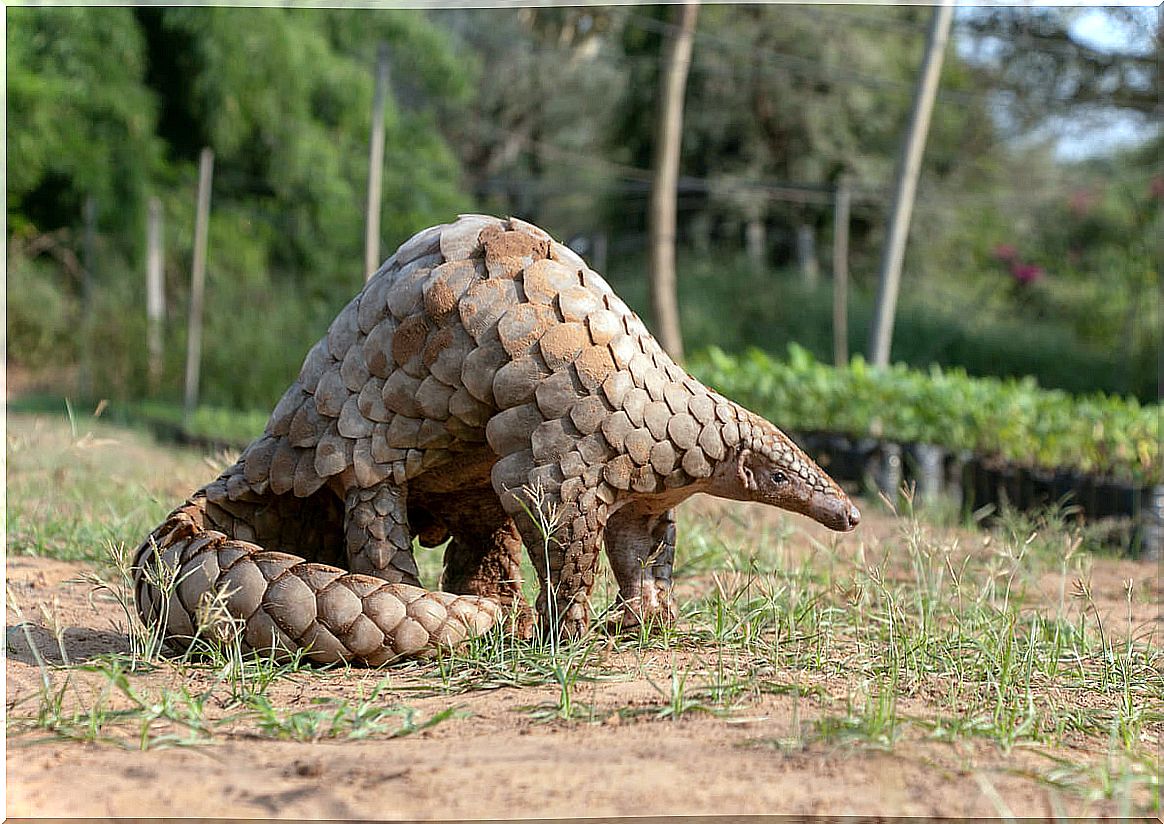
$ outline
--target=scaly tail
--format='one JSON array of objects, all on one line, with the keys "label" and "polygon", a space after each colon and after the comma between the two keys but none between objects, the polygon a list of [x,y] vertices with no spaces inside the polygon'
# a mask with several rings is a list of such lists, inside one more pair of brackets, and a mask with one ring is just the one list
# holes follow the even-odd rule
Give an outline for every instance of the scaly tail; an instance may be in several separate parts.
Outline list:
[{"label": "scaly tail", "polygon": [[[306,659],[319,663],[346,662],[374,667],[403,657],[428,655],[492,628],[501,619],[502,608],[490,599],[428,591],[408,584],[389,583],[369,575],[357,574],[231,537],[207,526],[207,496],[202,489],[171,514],[136,551],[133,566],[136,605],[145,626],[162,627],[169,646],[186,650],[197,637],[234,632],[244,651],[255,650],[285,661],[302,649]],[[215,600],[224,605],[230,619],[213,616]]]}]

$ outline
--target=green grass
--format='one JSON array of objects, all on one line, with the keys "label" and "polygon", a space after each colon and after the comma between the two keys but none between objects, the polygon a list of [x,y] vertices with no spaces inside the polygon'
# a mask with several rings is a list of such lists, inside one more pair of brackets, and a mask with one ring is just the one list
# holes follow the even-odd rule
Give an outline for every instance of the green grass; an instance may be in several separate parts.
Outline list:
[{"label": "green grass", "polygon": [[[40,687],[10,708],[7,728],[14,742],[61,738],[137,748],[214,744],[240,735],[304,741],[398,737],[467,716],[476,697],[498,689],[516,690],[510,709],[538,722],[566,726],[597,723],[731,724],[761,713],[791,714],[786,735],[749,740],[744,746],[888,751],[955,770],[966,747],[978,747],[1029,780],[1089,801],[1107,799],[1137,811],[1160,811],[1159,750],[1164,722],[1164,664],[1157,622],[1142,617],[1153,596],[1145,581],[1112,582],[1111,560],[1081,551],[1079,538],[1055,512],[1039,518],[1008,514],[991,533],[938,528],[906,509],[892,534],[866,533],[857,539],[815,541],[793,518],[747,519],[736,509],[719,518],[682,513],[677,575],[681,620],[663,632],[611,636],[598,629],[570,642],[520,641],[496,631],[429,660],[373,673],[317,668],[242,653],[227,631],[224,642],[204,644],[199,655],[162,655],[157,635],[128,619],[125,543],[139,538],[174,502],[155,500],[174,480],[212,477],[200,456],[163,452],[125,434],[96,427],[92,436],[18,417],[9,432],[9,552],[91,561],[101,612],[120,616],[129,651],[71,663],[52,611],[16,616],[30,634],[38,625],[60,640],[60,657],[39,661]],[[127,455],[152,456],[155,472],[109,476]],[[610,576],[604,572],[594,590],[596,617],[614,600]],[[434,582],[440,553],[421,553],[423,575]],[[113,436],[126,440],[115,448],[94,445]],[[619,697],[631,686],[647,699]],[[72,514],[60,502],[85,503]]]},{"label": "green grass", "polygon": [[173,499],[195,488],[197,478],[208,479],[216,468],[228,465],[227,455],[206,458],[192,452],[178,453],[163,466],[158,464],[155,450],[137,434],[105,425],[91,416],[73,412],[63,426],[59,417],[10,417],[7,435],[7,547],[10,554],[50,557],[66,560],[104,561],[106,543],[127,540],[127,536],[144,537],[177,502]]},{"label": "green grass", "polygon": [[150,400],[128,401],[98,401],[84,408],[78,408],[79,402],[53,395],[29,395],[8,402],[8,411],[20,414],[59,414],[74,419],[79,416],[88,418],[91,412],[98,410],[97,414],[104,423],[143,430],[160,436],[170,441],[183,437],[210,444],[242,449],[263,432],[270,411],[260,410],[241,410],[204,405],[197,407],[189,420],[185,419],[183,407],[177,403]]}]

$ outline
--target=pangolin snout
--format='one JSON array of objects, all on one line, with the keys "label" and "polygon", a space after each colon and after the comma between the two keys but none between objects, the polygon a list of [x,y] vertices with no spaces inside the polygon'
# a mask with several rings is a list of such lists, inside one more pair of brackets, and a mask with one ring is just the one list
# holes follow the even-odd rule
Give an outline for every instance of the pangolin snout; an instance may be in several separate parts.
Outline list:
[{"label": "pangolin snout", "polygon": [[817,498],[810,516],[823,525],[838,531],[851,531],[860,523],[861,515],[857,507],[845,497],[840,498],[822,495]]}]

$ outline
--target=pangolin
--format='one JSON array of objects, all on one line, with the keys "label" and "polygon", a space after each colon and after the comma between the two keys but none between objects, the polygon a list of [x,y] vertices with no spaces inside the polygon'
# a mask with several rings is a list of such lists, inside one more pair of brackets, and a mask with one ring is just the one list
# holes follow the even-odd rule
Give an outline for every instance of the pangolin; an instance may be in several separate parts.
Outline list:
[{"label": "pangolin", "polygon": [[[272,413],[264,431],[219,478],[195,493],[146,538],[134,556],[135,598],[140,617],[179,649],[206,630],[218,604],[217,633],[231,626],[244,649],[377,666],[400,657],[428,654],[486,630],[509,614],[528,632],[534,619],[521,593],[520,553],[524,544],[540,580],[536,617],[545,630],[576,636],[589,625],[588,600],[603,544],[618,587],[622,622],[675,620],[670,581],[675,545],[674,507],[695,492],[765,503],[808,516],[835,530],[852,530],[861,515],[839,487],[779,429],[700,383],[672,361],[633,312],[578,256],[541,229],[519,220],[471,215],[422,231],[405,242],[336,318]],[[423,546],[446,545],[440,591],[423,590],[411,548],[414,537]]]}]

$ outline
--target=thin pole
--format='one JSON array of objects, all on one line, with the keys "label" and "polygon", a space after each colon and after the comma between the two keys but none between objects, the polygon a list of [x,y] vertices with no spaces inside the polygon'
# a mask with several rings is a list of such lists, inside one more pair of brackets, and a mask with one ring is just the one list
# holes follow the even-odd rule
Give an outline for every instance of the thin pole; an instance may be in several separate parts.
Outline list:
[{"label": "thin pole", "polygon": [[892,208],[880,270],[879,285],[874,316],[869,339],[870,359],[874,366],[888,366],[901,271],[919,172],[953,14],[953,0],[941,0],[940,5],[935,6],[928,31],[926,48],[915,94],[910,121],[899,160]]},{"label": "thin pole", "polygon": [[676,361],[682,361],[683,351],[678,309],[675,263],[675,250],[677,215],[677,189],[683,118],[684,95],[693,44],[693,38],[699,7],[697,2],[688,2],[678,7],[679,28],[666,38],[660,74],[660,95],[655,135],[654,168],[651,187],[649,227],[650,245],[650,282],[653,314],[659,341],[666,352]]},{"label": "thin pole", "polygon": [[208,226],[214,153],[210,148],[203,148],[201,155],[192,272],[192,282],[188,329],[184,408],[184,420],[188,426],[198,402],[203,307],[205,286],[205,271],[207,252]]},{"label": "thin pole", "polygon": [[151,197],[148,204],[147,237],[147,281],[146,286],[147,308],[147,339],[149,388],[151,392],[156,392],[160,384],[163,355],[164,290],[163,267],[163,244],[162,207],[158,198]]},{"label": "thin pole", "polygon": [[[798,262],[803,282],[808,288],[815,288],[819,280],[819,266],[816,256],[815,230],[813,226],[806,222],[802,222],[797,227],[796,233]],[[801,218],[806,219],[807,215]]]},{"label": "thin pole", "polygon": [[842,176],[837,185],[834,208],[834,232],[833,255],[834,292],[833,299],[834,362],[836,366],[842,367],[848,364],[848,319],[847,306],[848,256],[851,190],[850,182],[846,176]]},{"label": "thin pole", "polygon": [[92,358],[93,308],[96,233],[96,198],[91,194],[86,196],[83,206],[83,243],[82,321],[84,340],[79,367],[79,393],[86,400],[93,398]]},{"label": "thin pole", "polygon": [[385,136],[384,123],[385,106],[389,81],[388,53],[386,43],[380,42],[377,51],[377,65],[374,94],[369,156],[367,215],[365,242],[365,281],[380,267],[380,233],[382,180]]}]

